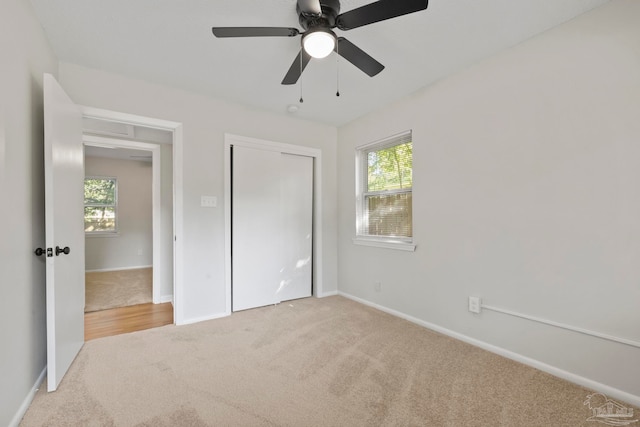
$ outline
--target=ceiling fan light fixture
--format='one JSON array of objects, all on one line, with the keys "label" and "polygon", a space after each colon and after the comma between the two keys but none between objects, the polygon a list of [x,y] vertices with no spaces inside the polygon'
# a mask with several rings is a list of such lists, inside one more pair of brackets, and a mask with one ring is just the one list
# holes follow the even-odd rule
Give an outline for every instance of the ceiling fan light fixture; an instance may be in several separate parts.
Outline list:
[{"label": "ceiling fan light fixture", "polygon": [[314,58],[321,59],[326,57],[335,49],[336,41],[336,35],[330,30],[319,29],[305,34],[302,39],[302,43],[305,51]]}]

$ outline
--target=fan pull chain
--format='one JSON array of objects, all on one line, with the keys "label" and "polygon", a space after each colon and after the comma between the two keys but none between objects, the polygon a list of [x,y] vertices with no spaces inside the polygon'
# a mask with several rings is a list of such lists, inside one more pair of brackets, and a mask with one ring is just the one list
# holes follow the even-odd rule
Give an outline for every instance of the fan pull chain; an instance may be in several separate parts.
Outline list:
[{"label": "fan pull chain", "polygon": [[339,46],[339,42],[337,42],[336,45],[336,54],[337,52],[336,59],[337,70],[336,77],[336,86],[337,88],[336,97],[340,97],[340,88],[339,90],[340,85],[340,81],[339,77],[340,73],[339,74],[340,68],[340,63]]},{"label": "fan pull chain", "polygon": [[299,102],[302,103],[304,103],[303,96],[302,77],[303,67],[303,52],[301,49],[300,54],[300,74],[299,78],[300,84],[300,98]]}]

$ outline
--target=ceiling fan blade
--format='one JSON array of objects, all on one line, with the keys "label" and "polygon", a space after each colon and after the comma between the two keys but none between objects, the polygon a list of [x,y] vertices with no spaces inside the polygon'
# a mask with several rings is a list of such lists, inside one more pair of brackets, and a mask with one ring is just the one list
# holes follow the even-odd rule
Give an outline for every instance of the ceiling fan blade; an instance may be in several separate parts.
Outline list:
[{"label": "ceiling fan blade", "polygon": [[291,85],[296,83],[312,57],[302,48],[299,53],[296,57],[287,73],[284,78],[282,82],[283,85]]},{"label": "ceiling fan blade", "polygon": [[337,17],[336,26],[342,30],[348,30],[377,22],[408,14],[420,11],[426,9],[428,5],[428,0],[380,0],[373,3],[349,11],[342,14]]},{"label": "ceiling fan blade", "polygon": [[380,63],[355,45],[343,37],[339,37],[337,51],[339,55],[346,59],[358,68],[371,77],[375,76],[382,71],[385,67]]},{"label": "ceiling fan blade", "polygon": [[319,0],[298,0],[297,4],[301,12],[306,15],[320,16],[322,13],[321,5]]},{"label": "ceiling fan blade", "polygon": [[215,36],[219,38],[234,37],[291,37],[299,35],[300,33],[296,28],[276,27],[213,27],[212,31]]}]

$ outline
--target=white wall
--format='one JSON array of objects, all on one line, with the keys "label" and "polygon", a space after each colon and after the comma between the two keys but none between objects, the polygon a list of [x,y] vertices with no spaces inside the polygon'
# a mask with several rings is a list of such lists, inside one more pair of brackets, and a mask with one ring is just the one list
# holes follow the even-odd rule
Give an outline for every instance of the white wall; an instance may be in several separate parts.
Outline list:
[{"label": "white wall", "polygon": [[85,267],[86,271],[101,270],[113,270],[148,266],[152,265],[153,246],[152,209],[152,163],[148,162],[132,160],[94,157],[85,156],[85,176],[92,176],[115,177],[117,181],[118,204],[117,208],[118,232],[115,237],[102,235],[88,235],[85,239]]},{"label": "white wall", "polygon": [[37,247],[44,247],[43,113],[42,78],[44,71],[57,75],[57,61],[31,8],[30,2],[21,0],[1,0],[0,5],[0,50],[2,57],[0,64],[0,195],[3,199],[0,203],[0,285],[2,294],[0,301],[0,425],[8,425],[19,420],[46,362],[45,263],[32,252]]},{"label": "white wall", "polygon": [[[83,105],[183,123],[184,151],[184,181],[182,190],[184,195],[184,234],[181,238],[186,251],[183,255],[184,273],[180,279],[184,285],[184,301],[177,301],[183,308],[185,322],[206,319],[224,314],[226,301],[224,277],[224,227],[223,160],[224,134],[229,133],[292,144],[315,147],[322,150],[322,160],[324,268],[322,272],[325,293],[337,290],[336,223],[336,150],[337,130],[333,127],[313,123],[285,116],[257,111],[196,94],[127,78],[106,72],[62,62],[60,66],[60,82],[73,100]],[[218,207],[213,209],[200,207],[201,195],[218,196]]]},{"label": "white wall", "polygon": [[[484,303],[640,342],[640,99],[640,1],[617,0],[396,103],[339,129],[338,153],[339,211],[339,287],[340,291],[606,385],[640,398],[640,349],[487,311],[476,317],[466,310],[469,295],[482,296]],[[418,251],[411,253],[352,245],[355,228],[354,147],[412,128],[414,139],[414,233]],[[374,292],[374,281],[382,281],[382,292]]]}]

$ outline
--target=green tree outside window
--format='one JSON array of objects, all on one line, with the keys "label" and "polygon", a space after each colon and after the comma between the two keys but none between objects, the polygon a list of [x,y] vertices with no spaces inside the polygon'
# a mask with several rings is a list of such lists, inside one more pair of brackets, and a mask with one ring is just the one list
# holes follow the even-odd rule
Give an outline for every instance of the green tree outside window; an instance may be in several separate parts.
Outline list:
[{"label": "green tree outside window", "polygon": [[117,182],[116,178],[89,177],[84,180],[84,214],[85,232],[117,232],[117,220],[116,216],[117,210]]}]

